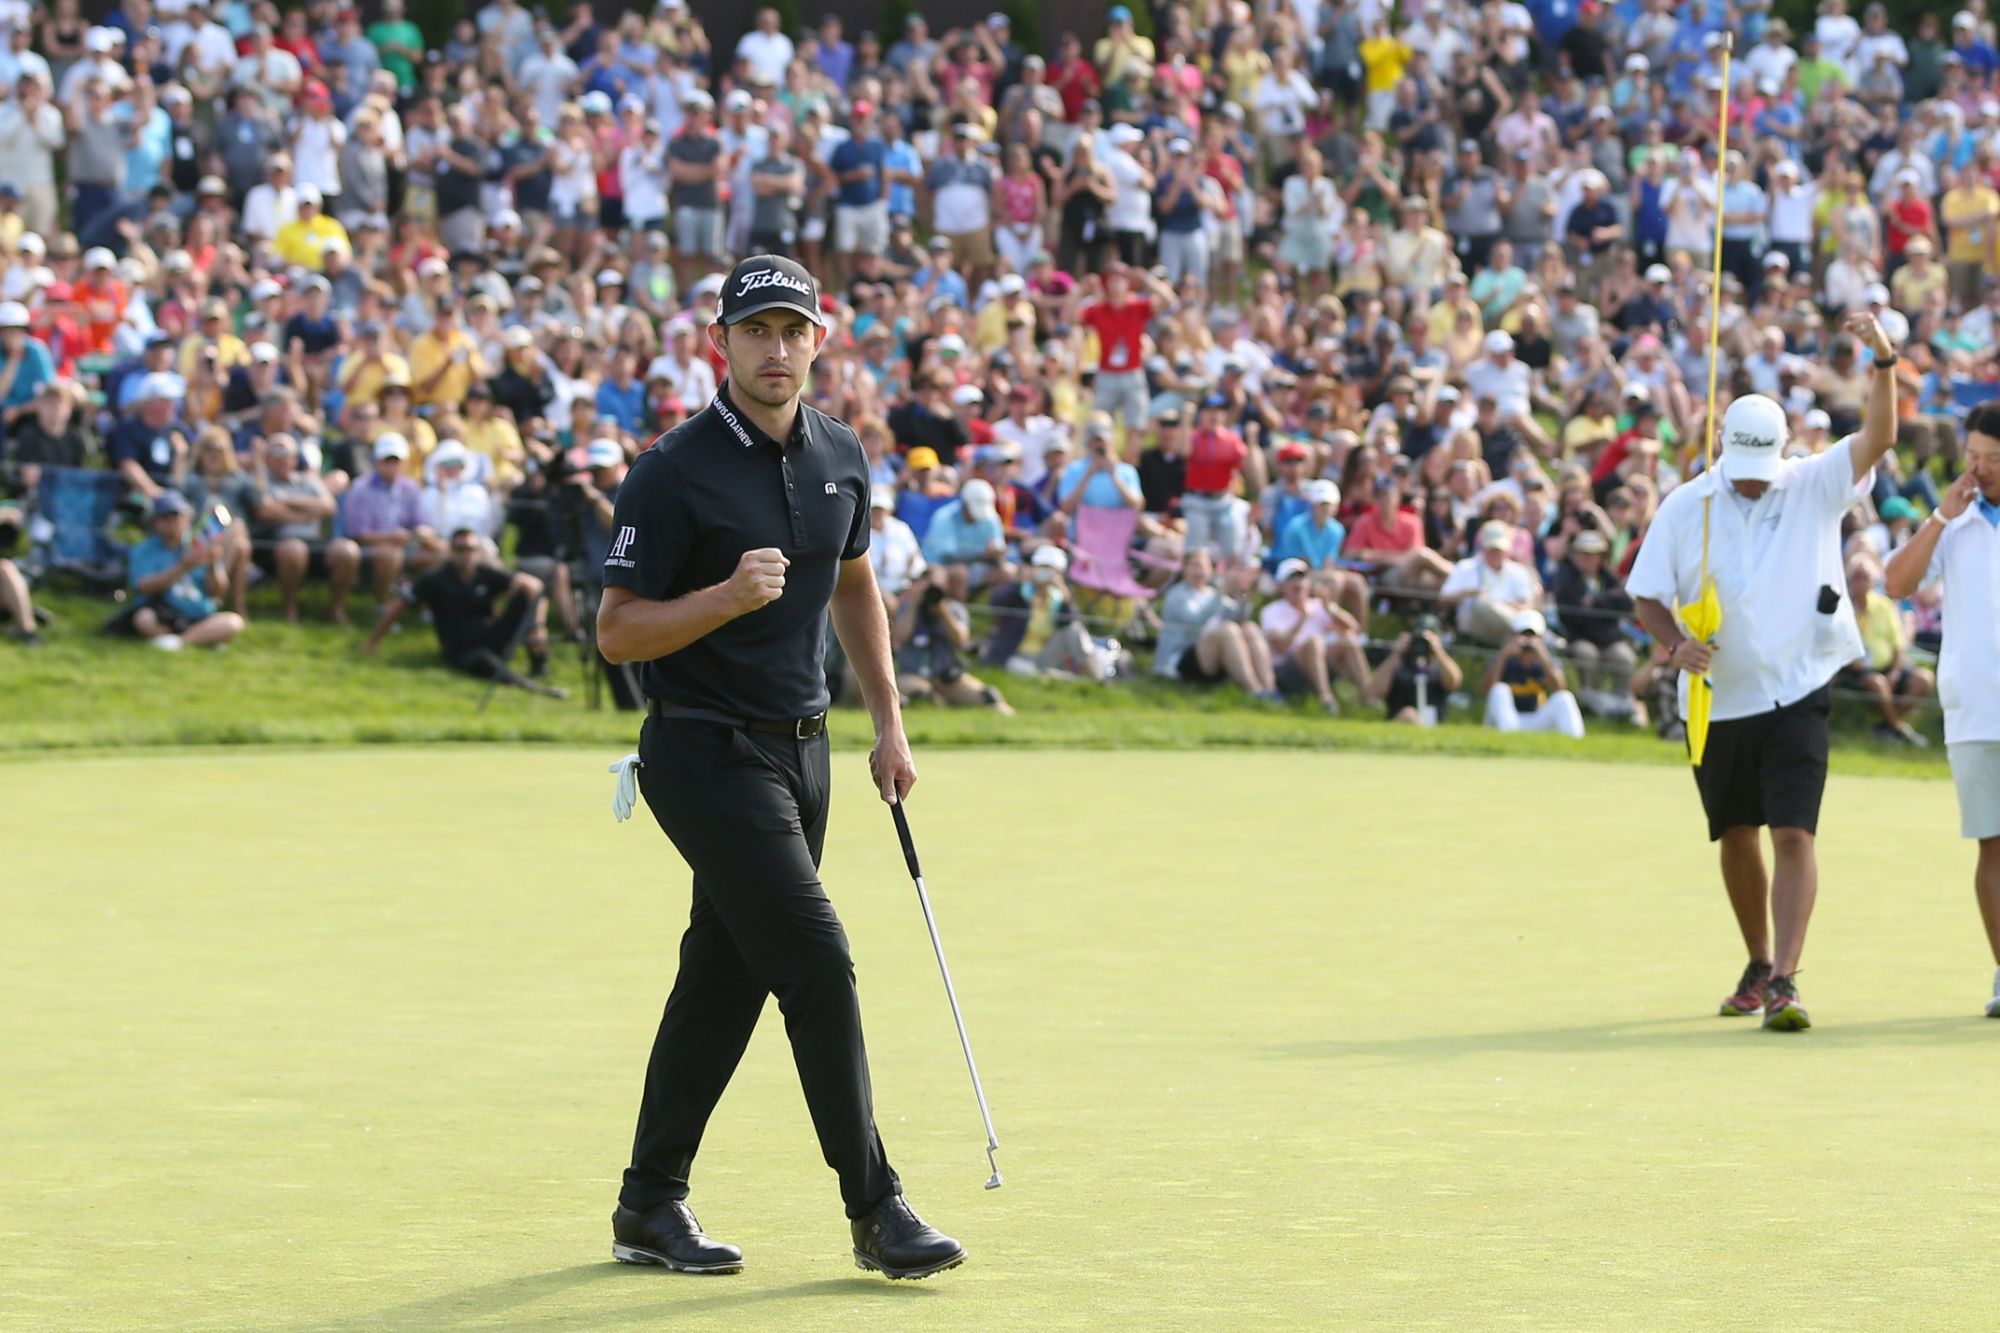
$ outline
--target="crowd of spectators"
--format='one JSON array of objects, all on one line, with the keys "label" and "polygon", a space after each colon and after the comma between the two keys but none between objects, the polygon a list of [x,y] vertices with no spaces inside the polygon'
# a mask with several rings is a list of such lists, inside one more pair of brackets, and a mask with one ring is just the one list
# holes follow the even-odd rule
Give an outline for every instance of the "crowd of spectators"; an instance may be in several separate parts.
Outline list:
[{"label": "crowd of spectators", "polygon": [[[1486,720],[1580,734],[1585,713],[1639,718],[1663,697],[1620,585],[1663,494],[1700,466],[1707,383],[1779,399],[1805,452],[1856,428],[1869,370],[1842,317],[1872,311],[1901,348],[1902,447],[1850,515],[1852,570],[1871,650],[1852,678],[1901,737],[1929,679],[1907,654],[1935,630],[1934,602],[1880,599],[1880,562],[1960,469],[1957,415],[1993,391],[2000,294],[2000,66],[1985,0],[1892,31],[1882,8],[1826,0],[1796,33],[1761,0],[1173,2],[1078,33],[1045,12],[1046,49],[1027,49],[1002,13],[953,31],[846,32],[834,16],[791,32],[767,9],[732,50],[716,50],[683,0],[613,15],[576,2],[559,24],[513,0],[492,0],[428,39],[392,0],[364,14],[332,0],[125,0],[99,25],[70,1],[0,0],[0,452],[30,545],[0,568],[0,612],[32,643],[35,517],[45,469],[115,473],[134,527],[127,628],[164,645],[224,642],[269,607],[296,618],[304,584],[325,580],[325,615],[345,623],[351,595],[399,610],[416,579],[471,557],[511,567],[489,592],[545,595],[553,628],[575,636],[625,463],[713,396],[721,363],[706,340],[723,269],[744,252],[785,252],[822,276],[831,331],[808,398],[856,427],[872,466],[876,561],[907,692],[1002,710],[1007,673],[1117,678],[1148,642],[1158,676],[1337,703],[1336,683],[1394,717],[1431,722],[1479,668]],[[1717,365],[1708,356],[1718,211],[1722,277]],[[1733,33],[1727,152],[1718,162],[1723,56]]]}]

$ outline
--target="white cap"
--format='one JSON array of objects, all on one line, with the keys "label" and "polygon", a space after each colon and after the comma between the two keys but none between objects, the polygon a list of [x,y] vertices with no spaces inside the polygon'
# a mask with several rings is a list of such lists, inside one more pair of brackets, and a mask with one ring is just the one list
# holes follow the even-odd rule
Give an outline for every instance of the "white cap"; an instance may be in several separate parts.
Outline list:
[{"label": "white cap", "polygon": [[1976,28],[1977,20],[1971,12],[1962,10],[1955,14],[1953,20],[1953,27]]},{"label": "white cap", "polygon": [[1890,300],[1890,294],[1886,286],[1878,282],[1871,284],[1865,289],[1864,298],[1869,304],[1887,304]]},{"label": "white cap", "polygon": [[23,303],[10,301],[0,304],[0,328],[26,328],[30,321],[29,312]]},{"label": "white cap", "polygon": [[1478,545],[1481,550],[1508,549],[1513,545],[1513,529],[1511,525],[1497,520],[1492,520],[1483,524],[1478,533]]},{"label": "white cap", "polygon": [[[463,467],[469,462],[470,454],[465,444],[455,440],[446,440],[438,445],[431,454],[430,461],[433,468],[441,470],[447,467]],[[381,445],[378,439],[377,448],[379,458]]]},{"label": "white cap", "polygon": [[870,508],[890,511],[894,510],[896,503],[895,497],[889,490],[879,487],[873,487],[870,493]]},{"label": "white cap", "polygon": [[1775,478],[1788,431],[1786,412],[1779,403],[1764,394],[1750,394],[1736,399],[1727,409],[1722,423],[1723,471],[1730,480],[1769,482]]},{"label": "white cap", "polygon": [[1322,504],[1339,505],[1341,497],[1338,485],[1330,479],[1318,479],[1308,483],[1304,488],[1305,496],[1312,505]]},{"label": "white cap", "polygon": [[579,101],[579,108],[587,114],[609,114],[613,109],[613,103],[608,94],[598,90],[594,90],[584,94]]},{"label": "white cap", "polygon": [[116,46],[116,35],[113,30],[103,27],[92,27],[86,31],[85,40],[87,51],[94,53],[110,53]]},{"label": "white cap", "polygon": [[1059,571],[1066,571],[1069,564],[1069,557],[1061,548],[1052,544],[1044,544],[1036,549],[1030,559],[1031,566],[1049,568]]},{"label": "white cap", "polygon": [[375,460],[379,461],[389,458],[408,459],[410,451],[409,443],[403,435],[395,432],[386,432],[374,441],[372,452]]},{"label": "white cap", "polygon": [[1650,67],[1649,59],[1644,55],[1635,53],[1627,58],[1625,65],[1626,70],[1632,72],[1640,72],[1649,71]]},{"label": "white cap", "polygon": [[295,197],[298,204],[302,205],[309,204],[318,208],[323,202],[323,194],[316,185],[305,184],[297,187]]},{"label": "white cap", "polygon": [[507,349],[522,349],[534,346],[534,336],[531,330],[521,324],[507,329],[503,336],[503,344]]},{"label": "white cap", "polygon": [[136,399],[141,402],[157,399],[179,399],[184,396],[178,376],[162,373],[148,373],[141,378],[137,390]]},{"label": "white cap", "polygon": [[1001,276],[998,280],[997,287],[999,292],[1004,295],[1017,295],[1025,292],[1025,280],[1019,273],[1009,273]]},{"label": "white cap", "polygon": [[1537,635],[1545,635],[1547,631],[1546,619],[1540,612],[1530,609],[1525,609],[1516,613],[1511,620],[1511,630],[1516,633],[1533,633]]},{"label": "white cap", "polygon": [[606,268],[599,271],[596,276],[595,282],[597,286],[617,285],[622,286],[626,283],[624,275],[615,269]]},{"label": "white cap", "polygon": [[1281,584],[1296,576],[1302,576],[1310,573],[1310,565],[1305,560],[1294,557],[1281,561],[1274,573],[1276,581]]},{"label": "white cap", "polygon": [[1804,417],[1804,425],[1807,429],[1828,430],[1831,426],[1831,420],[1829,414],[1822,409],[1815,408],[1808,411]]},{"label": "white cap", "polygon": [[608,437],[600,437],[590,443],[585,452],[586,461],[590,467],[597,468],[617,466],[624,461],[624,452],[622,446],[615,440]]},{"label": "white cap", "polygon": [[1672,271],[1664,264],[1655,263],[1647,267],[1644,274],[1645,280],[1650,283],[1658,282],[1662,283],[1670,281],[1672,277]]},{"label": "white cap", "polygon": [[1898,171],[1895,175],[1895,183],[1900,184],[1906,184],[1917,185],[1921,183],[1921,176],[1914,168],[1905,168]]},{"label": "white cap", "polygon": [[46,244],[40,234],[35,232],[24,232],[17,242],[17,247],[21,253],[27,254],[42,255],[46,254]]},{"label": "white cap", "polygon": [[1133,125],[1121,123],[1112,127],[1108,133],[1109,140],[1116,145],[1129,145],[1141,142],[1146,138],[1143,132]]},{"label": "white cap", "polygon": [[117,259],[107,247],[94,247],[84,252],[82,259],[83,267],[88,270],[114,267]]},{"label": "white cap", "polygon": [[1484,351],[1488,354],[1494,354],[1513,351],[1515,345],[1512,336],[1504,330],[1496,329],[1487,333],[1483,341]]},{"label": "white cap", "polygon": [[947,333],[937,338],[936,343],[937,349],[942,353],[947,351],[962,354],[966,347],[964,340],[960,335],[953,333]]},{"label": "white cap", "polygon": [[275,345],[267,341],[260,341],[251,345],[248,350],[252,361],[256,363],[270,363],[278,360],[278,350]]},{"label": "white cap", "polygon": [[730,91],[726,96],[723,103],[726,110],[734,111],[751,109],[754,102],[753,96],[746,89],[737,88]]},{"label": "white cap", "polygon": [[522,220],[518,212],[511,208],[503,208],[494,212],[488,224],[494,229],[509,228],[521,228]]},{"label": "white cap", "polygon": [[953,404],[961,406],[980,403],[984,402],[984,393],[975,385],[967,384],[959,386],[953,393],[952,398]]},{"label": "white cap", "polygon": [[1767,268],[1780,268],[1789,270],[1790,266],[1789,258],[1782,250],[1772,249],[1767,251],[1763,259],[1763,266]]},{"label": "white cap", "polygon": [[982,479],[975,478],[966,482],[960,490],[960,503],[964,514],[975,521],[983,521],[994,516],[997,511],[997,499],[994,489],[990,483]]},{"label": "white cap", "polygon": [[417,272],[420,277],[427,277],[442,274],[448,274],[450,270],[449,263],[443,258],[439,256],[432,256],[422,261],[418,266]]}]

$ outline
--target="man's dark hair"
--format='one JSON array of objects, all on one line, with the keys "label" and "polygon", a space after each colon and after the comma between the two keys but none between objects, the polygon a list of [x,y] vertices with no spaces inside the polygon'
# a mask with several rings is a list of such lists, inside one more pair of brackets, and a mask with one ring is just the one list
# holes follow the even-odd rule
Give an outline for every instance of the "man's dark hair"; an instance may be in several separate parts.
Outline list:
[{"label": "man's dark hair", "polygon": [[450,540],[455,543],[459,538],[468,536],[476,539],[481,536],[476,529],[469,526],[460,526],[451,533]]},{"label": "man's dark hair", "polygon": [[1963,430],[1965,437],[1977,432],[2000,440],[2000,401],[1989,401],[1972,408],[1965,421]]}]

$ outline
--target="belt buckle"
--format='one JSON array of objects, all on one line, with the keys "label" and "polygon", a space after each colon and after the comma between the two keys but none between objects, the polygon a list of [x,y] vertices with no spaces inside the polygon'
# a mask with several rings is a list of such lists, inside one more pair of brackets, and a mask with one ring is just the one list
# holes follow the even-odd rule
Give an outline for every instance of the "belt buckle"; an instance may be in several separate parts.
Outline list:
[{"label": "belt buckle", "polygon": [[794,739],[801,741],[812,738],[813,733],[807,729],[814,719],[808,718],[800,718],[794,720]]}]

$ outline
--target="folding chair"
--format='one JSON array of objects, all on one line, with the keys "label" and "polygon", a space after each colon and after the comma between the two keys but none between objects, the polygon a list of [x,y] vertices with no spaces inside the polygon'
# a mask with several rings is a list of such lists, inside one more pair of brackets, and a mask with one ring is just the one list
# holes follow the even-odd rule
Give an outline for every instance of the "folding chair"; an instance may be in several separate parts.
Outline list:
[{"label": "folding chair", "polygon": [[117,473],[53,466],[43,468],[35,500],[35,521],[31,526],[30,566],[38,572],[67,575],[100,592],[124,587],[127,576],[127,547],[110,535],[127,494],[127,485]]}]

